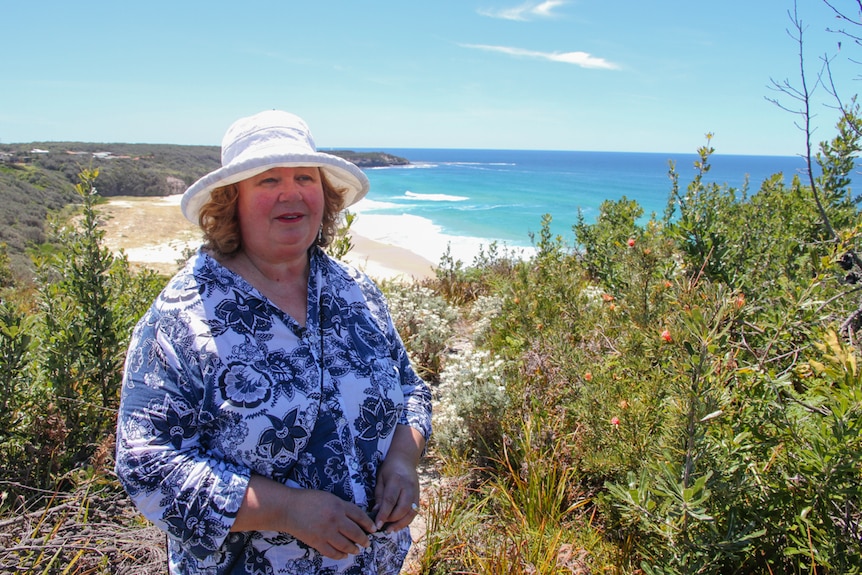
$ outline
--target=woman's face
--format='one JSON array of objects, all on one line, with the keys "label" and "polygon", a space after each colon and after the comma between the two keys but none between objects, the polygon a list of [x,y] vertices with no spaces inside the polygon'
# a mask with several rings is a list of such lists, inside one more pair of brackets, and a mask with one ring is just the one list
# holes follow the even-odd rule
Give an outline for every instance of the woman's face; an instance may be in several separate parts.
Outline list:
[{"label": "woman's face", "polygon": [[277,261],[283,261],[304,256],[318,235],[324,211],[324,195],[319,167],[277,167],[237,183],[239,191],[237,209],[243,248],[250,255]]}]

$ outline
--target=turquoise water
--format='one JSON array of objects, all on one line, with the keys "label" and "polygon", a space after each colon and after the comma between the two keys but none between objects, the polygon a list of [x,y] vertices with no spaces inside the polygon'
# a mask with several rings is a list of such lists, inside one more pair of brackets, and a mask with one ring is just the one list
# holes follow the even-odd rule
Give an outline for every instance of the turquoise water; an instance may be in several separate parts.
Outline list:
[{"label": "turquoise water", "polygon": [[[543,214],[552,214],[552,232],[573,242],[572,226],[581,210],[589,223],[595,220],[602,202],[626,197],[640,203],[647,217],[650,213],[663,214],[671,192],[669,161],[674,161],[680,178],[680,187],[684,188],[695,175],[694,154],[434,149],[387,149],[383,150],[408,159],[411,166],[365,170],[371,182],[370,195],[352,209],[358,216],[353,229],[364,236],[411,249],[436,263],[448,244],[454,254],[469,262],[480,246],[494,242],[514,248],[527,248],[532,245],[530,235],[539,231]],[[780,171],[787,182],[804,168],[803,160],[797,157],[713,155],[706,181],[742,189],[748,177],[750,191],[756,191],[763,180]]]}]

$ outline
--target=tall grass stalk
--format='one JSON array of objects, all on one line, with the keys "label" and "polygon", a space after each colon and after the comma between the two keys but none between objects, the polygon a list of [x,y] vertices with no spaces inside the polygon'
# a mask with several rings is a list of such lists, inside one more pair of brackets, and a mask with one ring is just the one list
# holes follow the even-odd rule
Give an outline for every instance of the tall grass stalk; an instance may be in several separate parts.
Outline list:
[{"label": "tall grass stalk", "polygon": [[503,441],[503,456],[498,462],[501,472],[492,482],[492,491],[497,494],[498,502],[505,502],[507,511],[526,530],[543,531],[547,528],[561,525],[570,514],[589,503],[589,498],[581,498],[569,503],[576,485],[577,470],[562,463],[558,451],[563,442],[550,440],[556,436],[545,429],[546,439],[536,436],[536,430],[542,426],[530,418],[525,422],[520,436],[509,442]]}]

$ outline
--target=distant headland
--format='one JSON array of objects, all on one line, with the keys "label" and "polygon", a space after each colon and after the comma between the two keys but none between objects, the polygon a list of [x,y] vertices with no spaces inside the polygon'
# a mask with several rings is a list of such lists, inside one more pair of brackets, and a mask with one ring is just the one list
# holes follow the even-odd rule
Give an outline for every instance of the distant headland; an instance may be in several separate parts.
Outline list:
[{"label": "distant headland", "polygon": [[321,149],[320,151],[341,157],[355,164],[361,168],[369,168],[395,166],[409,165],[410,163],[407,159],[383,152],[356,152],[348,150],[329,150]]}]

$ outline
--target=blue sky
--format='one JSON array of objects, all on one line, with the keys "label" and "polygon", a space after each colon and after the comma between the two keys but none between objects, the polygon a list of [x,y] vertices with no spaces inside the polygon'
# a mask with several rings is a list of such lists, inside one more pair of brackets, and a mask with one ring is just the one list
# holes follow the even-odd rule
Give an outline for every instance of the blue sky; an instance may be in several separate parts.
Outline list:
[{"label": "blue sky", "polygon": [[[218,145],[227,126],[238,117],[277,107],[304,116],[321,148],[380,148],[409,147],[694,152],[710,131],[718,154],[796,155],[804,151],[804,137],[794,124],[797,118],[766,100],[781,95],[769,89],[772,79],[799,84],[798,44],[787,34],[792,0],[656,0],[652,2],[593,0],[437,0],[433,2],[329,0],[209,1],[188,0],[108,1],[4,1],[0,5],[0,143],[43,141],[134,142]],[[820,55],[835,53],[839,37],[823,31],[836,20],[820,0],[800,0],[799,12],[806,27],[806,60],[813,77]],[[815,141],[832,138],[837,114],[818,93]],[[851,90],[860,65],[846,63],[850,49],[835,61],[840,89]]]}]

